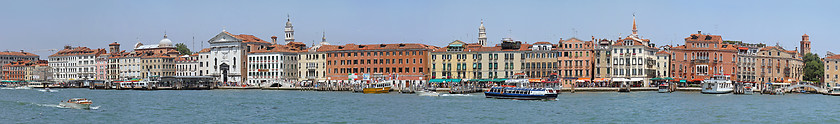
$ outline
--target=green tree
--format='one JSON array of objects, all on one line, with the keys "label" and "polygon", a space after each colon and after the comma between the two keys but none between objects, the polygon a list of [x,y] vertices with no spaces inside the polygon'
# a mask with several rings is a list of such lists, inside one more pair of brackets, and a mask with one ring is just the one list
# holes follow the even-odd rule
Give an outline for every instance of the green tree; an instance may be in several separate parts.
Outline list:
[{"label": "green tree", "polygon": [[808,81],[819,81],[823,76],[824,72],[823,63],[820,58],[819,55],[811,53],[807,53],[803,58],[804,63],[805,61],[805,66],[803,70],[803,80]]},{"label": "green tree", "polygon": [[176,50],[181,54],[179,55],[191,55],[192,53],[188,47],[184,44],[183,43],[179,43],[174,46],[176,46]]}]

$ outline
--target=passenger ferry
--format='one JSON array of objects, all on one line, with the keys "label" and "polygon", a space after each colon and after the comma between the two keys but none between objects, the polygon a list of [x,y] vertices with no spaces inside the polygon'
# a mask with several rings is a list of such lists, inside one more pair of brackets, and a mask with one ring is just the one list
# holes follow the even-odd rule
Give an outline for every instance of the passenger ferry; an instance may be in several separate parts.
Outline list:
[{"label": "passenger ferry", "polygon": [[524,75],[522,76],[514,76],[517,77],[521,77],[518,79],[512,79],[506,80],[505,85],[492,87],[488,90],[484,92],[486,98],[508,99],[525,100],[556,100],[558,93],[552,88],[529,88],[528,86],[529,82],[528,79],[524,79]]},{"label": "passenger ferry", "polygon": [[391,83],[394,82],[390,80],[388,81],[383,81],[371,84],[369,84],[365,85],[363,89],[363,93],[367,94],[372,93],[386,93],[390,92],[391,88]]},{"label": "passenger ferry", "polygon": [[712,77],[703,81],[701,87],[701,93],[706,94],[724,94],[733,92],[733,85],[729,75],[713,75]]}]

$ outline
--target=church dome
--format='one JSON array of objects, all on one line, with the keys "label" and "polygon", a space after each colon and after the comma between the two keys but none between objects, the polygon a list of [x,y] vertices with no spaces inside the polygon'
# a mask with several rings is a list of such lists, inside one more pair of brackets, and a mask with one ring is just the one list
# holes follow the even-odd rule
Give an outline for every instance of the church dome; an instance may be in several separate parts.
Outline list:
[{"label": "church dome", "polygon": [[168,39],[167,35],[164,35],[164,39],[162,39],[159,43],[159,47],[172,47],[173,45],[172,46],[172,41],[169,39]]}]

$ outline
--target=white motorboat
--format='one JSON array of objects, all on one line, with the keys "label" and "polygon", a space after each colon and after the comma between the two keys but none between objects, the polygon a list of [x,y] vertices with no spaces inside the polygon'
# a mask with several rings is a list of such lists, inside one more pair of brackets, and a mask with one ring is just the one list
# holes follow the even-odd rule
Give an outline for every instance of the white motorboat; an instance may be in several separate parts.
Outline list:
[{"label": "white motorboat", "polygon": [[417,92],[418,96],[440,96],[440,93],[432,91],[417,91],[416,94]]},{"label": "white motorboat", "polygon": [[701,93],[706,94],[724,94],[733,92],[733,85],[729,75],[713,75],[712,77],[703,81],[701,87]]},{"label": "white motorboat", "polygon": [[90,109],[90,105],[92,104],[92,101],[84,98],[72,98],[72,99],[65,101],[60,102],[59,105],[62,107],[77,109]]},{"label": "white motorboat", "polygon": [[832,89],[827,92],[826,95],[839,96],[840,96],[840,87],[832,87]]}]

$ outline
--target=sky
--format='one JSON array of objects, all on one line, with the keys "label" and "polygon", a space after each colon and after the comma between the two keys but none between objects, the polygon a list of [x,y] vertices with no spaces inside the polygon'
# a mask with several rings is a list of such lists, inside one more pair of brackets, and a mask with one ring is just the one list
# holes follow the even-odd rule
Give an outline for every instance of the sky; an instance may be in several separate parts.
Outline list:
[{"label": "sky", "polygon": [[129,51],[138,42],[145,44],[157,44],[166,33],[174,43],[185,43],[194,51],[208,47],[207,40],[224,30],[234,34],[251,34],[269,42],[271,36],[282,37],[286,20],[290,19],[294,26],[296,41],[310,44],[320,41],[323,32],[331,44],[421,43],[438,46],[443,46],[454,40],[476,43],[480,21],[484,20],[489,44],[498,44],[505,36],[528,43],[544,41],[556,43],[561,39],[577,38],[589,41],[591,37],[615,40],[631,33],[633,19],[635,15],[640,36],[650,40],[658,46],[684,44],[684,38],[700,30],[705,34],[721,35],[724,40],[738,40],[751,43],[779,44],[790,51],[798,47],[802,35],[806,33],[812,38],[812,52],[825,56],[826,51],[840,53],[833,45],[840,45],[829,37],[840,32],[840,1],[822,0],[723,0],[719,1],[673,0],[482,0],[303,0],[291,1],[269,0],[118,0],[3,0],[4,5],[0,5],[0,50],[17,51],[22,50],[40,55],[44,59],[55,52],[49,49],[62,49],[65,45],[95,48],[107,48],[107,44],[114,42],[122,44],[121,49]]}]

